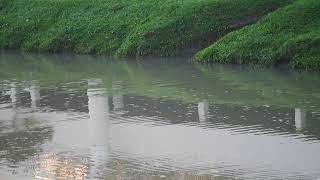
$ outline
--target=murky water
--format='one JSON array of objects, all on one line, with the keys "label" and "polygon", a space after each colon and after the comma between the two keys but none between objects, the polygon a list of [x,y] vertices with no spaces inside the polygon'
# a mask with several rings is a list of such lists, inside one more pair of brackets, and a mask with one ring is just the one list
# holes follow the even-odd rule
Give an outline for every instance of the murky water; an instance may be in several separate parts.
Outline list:
[{"label": "murky water", "polygon": [[0,179],[134,179],[138,180],[153,179],[266,179],[320,179],[320,74],[316,73],[253,67],[199,65],[187,63],[185,59],[112,60],[105,57],[65,55],[46,55],[24,54],[13,52],[1,52],[0,57]]}]

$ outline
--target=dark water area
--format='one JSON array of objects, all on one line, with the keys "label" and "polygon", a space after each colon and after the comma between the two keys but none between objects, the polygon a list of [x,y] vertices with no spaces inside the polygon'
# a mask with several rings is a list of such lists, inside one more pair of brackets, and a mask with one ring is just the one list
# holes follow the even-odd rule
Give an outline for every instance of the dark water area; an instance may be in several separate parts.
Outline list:
[{"label": "dark water area", "polygon": [[320,74],[315,72],[245,66],[215,65],[191,64],[184,58],[118,60],[106,57],[61,54],[46,55],[12,52],[0,52],[0,179],[137,179],[163,180],[172,179],[184,180],[195,179],[320,179]]}]

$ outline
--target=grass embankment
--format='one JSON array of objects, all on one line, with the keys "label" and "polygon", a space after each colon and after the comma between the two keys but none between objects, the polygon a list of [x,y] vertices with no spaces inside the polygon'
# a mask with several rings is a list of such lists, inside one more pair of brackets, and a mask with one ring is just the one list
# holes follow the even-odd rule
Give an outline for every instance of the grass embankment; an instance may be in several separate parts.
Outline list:
[{"label": "grass embankment", "polygon": [[265,17],[255,24],[246,27],[234,32],[228,34],[212,45],[196,54],[195,59],[202,62],[235,63],[255,63],[273,65],[277,64],[288,63],[294,67],[311,68],[320,69],[320,0],[298,0],[284,8],[280,9]]},{"label": "grass embankment", "polygon": [[229,32],[251,23],[268,13],[287,4],[292,0],[175,0],[162,0],[158,1],[150,0],[61,0],[57,1],[47,0],[0,0],[0,48],[23,49],[37,51],[70,51],[80,53],[116,54],[121,56],[152,55],[164,56],[175,55],[183,49],[202,48]]}]

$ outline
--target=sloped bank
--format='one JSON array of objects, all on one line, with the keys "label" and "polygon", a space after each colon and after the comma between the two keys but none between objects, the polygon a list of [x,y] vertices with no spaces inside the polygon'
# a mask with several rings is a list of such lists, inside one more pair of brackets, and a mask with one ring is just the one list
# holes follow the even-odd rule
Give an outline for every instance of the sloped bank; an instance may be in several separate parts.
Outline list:
[{"label": "sloped bank", "polygon": [[48,0],[1,0],[0,7],[0,48],[21,49],[36,51],[70,51],[80,53],[115,54],[119,56],[144,56],[148,55],[167,56],[176,55],[180,50],[188,48],[196,49],[205,47],[220,37],[233,30],[254,22],[271,11],[288,4],[291,0],[184,0],[163,0],[159,1],[149,0],[63,0],[56,1]]},{"label": "sloped bank", "polygon": [[246,63],[252,63],[272,65],[278,64],[287,63],[294,67],[320,69],[320,1],[316,0],[297,0],[294,3],[276,11],[262,19],[257,23],[228,34],[212,45],[196,54],[195,61],[206,62],[229,63],[237,63],[241,64]]}]

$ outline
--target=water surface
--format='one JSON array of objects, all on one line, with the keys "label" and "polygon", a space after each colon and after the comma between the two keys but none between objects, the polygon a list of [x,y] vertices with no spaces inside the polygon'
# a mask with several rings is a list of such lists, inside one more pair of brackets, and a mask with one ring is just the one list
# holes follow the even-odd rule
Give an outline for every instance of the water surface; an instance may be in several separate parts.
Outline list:
[{"label": "water surface", "polygon": [[13,52],[0,52],[0,179],[155,179],[320,179],[320,73],[256,67],[205,65],[187,63],[187,58],[120,60],[114,60],[108,57],[68,55],[44,55]]}]

